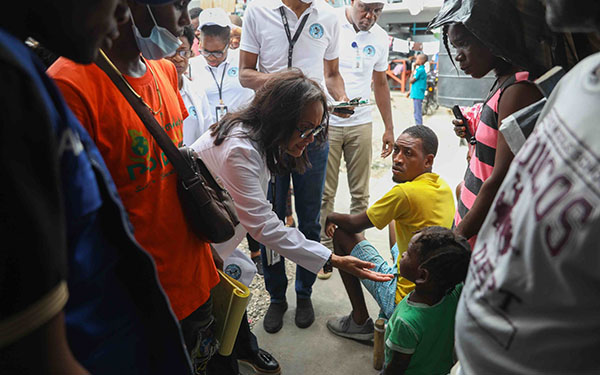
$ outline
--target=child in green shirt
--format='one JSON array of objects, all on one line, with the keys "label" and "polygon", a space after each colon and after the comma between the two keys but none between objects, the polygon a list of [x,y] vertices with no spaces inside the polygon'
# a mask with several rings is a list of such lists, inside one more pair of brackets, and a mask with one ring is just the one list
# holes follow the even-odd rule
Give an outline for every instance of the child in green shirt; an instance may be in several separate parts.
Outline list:
[{"label": "child in green shirt", "polygon": [[452,355],[454,343],[454,322],[457,305],[462,287],[462,282],[466,278],[470,257],[470,247],[465,239],[454,234],[451,230],[441,227],[428,227],[419,231],[411,238],[407,250],[400,261],[400,274],[415,284],[415,289],[400,302],[388,322],[385,335],[385,368],[383,374],[430,375],[444,375],[449,373],[454,363]]}]

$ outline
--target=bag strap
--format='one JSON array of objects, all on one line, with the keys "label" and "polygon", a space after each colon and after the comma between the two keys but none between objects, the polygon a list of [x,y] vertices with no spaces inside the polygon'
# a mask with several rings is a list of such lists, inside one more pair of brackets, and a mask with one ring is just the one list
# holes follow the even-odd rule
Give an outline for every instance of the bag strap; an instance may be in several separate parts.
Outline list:
[{"label": "bag strap", "polygon": [[163,151],[168,159],[173,165],[178,175],[182,180],[187,181],[199,178],[179,150],[148,109],[126,84],[123,79],[111,65],[105,56],[101,53],[95,62],[98,67],[107,74],[107,75],[119,90],[139,117],[142,122]]}]

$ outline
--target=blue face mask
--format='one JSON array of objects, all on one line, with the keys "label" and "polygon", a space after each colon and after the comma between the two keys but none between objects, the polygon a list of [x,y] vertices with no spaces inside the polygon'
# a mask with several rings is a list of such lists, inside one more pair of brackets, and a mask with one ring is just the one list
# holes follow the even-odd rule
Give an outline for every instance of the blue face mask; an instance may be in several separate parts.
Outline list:
[{"label": "blue face mask", "polygon": [[144,58],[152,60],[158,60],[173,55],[182,42],[168,30],[165,28],[158,26],[151,10],[150,6],[146,5],[148,10],[154,23],[154,26],[149,37],[143,37],[140,33],[133,20],[133,16],[131,16],[132,22],[132,27],[137,45]]}]

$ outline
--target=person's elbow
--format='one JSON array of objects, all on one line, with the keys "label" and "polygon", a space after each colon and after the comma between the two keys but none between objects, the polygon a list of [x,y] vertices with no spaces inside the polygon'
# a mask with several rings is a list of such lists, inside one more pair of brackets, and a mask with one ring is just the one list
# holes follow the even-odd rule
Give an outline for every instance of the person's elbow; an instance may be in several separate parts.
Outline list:
[{"label": "person's elbow", "polygon": [[253,69],[246,67],[241,66],[243,67],[240,67],[239,78],[240,85],[246,88],[253,88],[251,87],[252,79],[252,71]]}]

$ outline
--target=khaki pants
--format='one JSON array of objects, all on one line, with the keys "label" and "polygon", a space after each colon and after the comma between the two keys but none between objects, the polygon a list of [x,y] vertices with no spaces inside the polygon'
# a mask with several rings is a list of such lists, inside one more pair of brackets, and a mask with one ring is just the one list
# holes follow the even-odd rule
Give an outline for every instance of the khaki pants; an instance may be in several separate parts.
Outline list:
[{"label": "khaki pants", "polygon": [[344,127],[329,126],[329,150],[325,183],[320,215],[321,225],[321,240],[322,244],[333,250],[332,240],[324,234],[326,216],[333,211],[336,192],[338,187],[339,173],[342,155],[346,163],[348,183],[351,196],[350,213],[354,214],[363,212],[368,208],[369,198],[369,188],[370,170],[372,158],[372,122],[360,125]]}]

